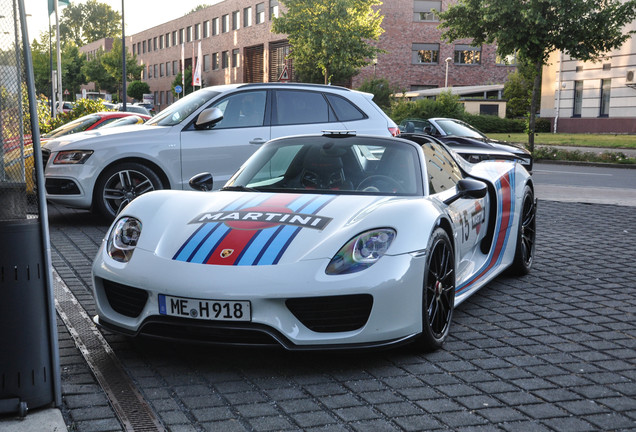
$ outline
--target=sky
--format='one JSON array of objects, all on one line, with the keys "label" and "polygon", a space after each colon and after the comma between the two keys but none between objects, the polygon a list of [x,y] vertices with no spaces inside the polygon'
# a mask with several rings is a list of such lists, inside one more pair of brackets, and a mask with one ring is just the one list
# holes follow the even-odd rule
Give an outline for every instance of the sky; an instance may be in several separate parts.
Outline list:
[{"label": "sky", "polygon": [[[125,33],[128,36],[182,16],[200,4],[215,4],[220,0],[181,0],[177,1],[165,0],[98,0],[98,2],[108,4],[112,9],[121,13],[122,1],[124,5]],[[48,31],[48,0],[25,0],[25,8],[27,15],[29,40],[38,39],[41,32]],[[70,0],[71,4],[86,3],[87,0]],[[51,24],[55,25],[55,15],[51,14]],[[60,15],[65,6],[60,6]]]}]

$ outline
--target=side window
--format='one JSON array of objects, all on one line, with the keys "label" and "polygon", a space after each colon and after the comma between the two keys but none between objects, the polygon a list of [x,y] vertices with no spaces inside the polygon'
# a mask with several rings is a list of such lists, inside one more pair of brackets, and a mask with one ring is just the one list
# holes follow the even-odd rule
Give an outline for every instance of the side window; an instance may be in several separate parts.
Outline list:
[{"label": "side window", "polygon": [[343,121],[348,121],[361,120],[366,118],[365,114],[358,109],[357,107],[347,100],[341,97],[331,94],[325,94],[328,100],[336,114],[338,120]]},{"label": "side window", "polygon": [[280,90],[275,92],[275,100],[276,112],[274,124],[279,125],[307,124],[316,123],[325,123],[331,121],[335,121],[334,115],[322,94],[318,92],[287,90]]},{"label": "side window", "polygon": [[245,127],[258,127],[263,125],[266,103],[266,91],[249,91],[247,92],[235,93],[214,103],[212,106],[220,109],[223,113],[223,119],[213,129]]},{"label": "side window", "polygon": [[429,183],[430,194],[440,193],[448,190],[454,188],[458,181],[462,179],[461,171],[458,166],[448,152],[438,144],[430,142],[422,145],[426,161],[426,166]]}]

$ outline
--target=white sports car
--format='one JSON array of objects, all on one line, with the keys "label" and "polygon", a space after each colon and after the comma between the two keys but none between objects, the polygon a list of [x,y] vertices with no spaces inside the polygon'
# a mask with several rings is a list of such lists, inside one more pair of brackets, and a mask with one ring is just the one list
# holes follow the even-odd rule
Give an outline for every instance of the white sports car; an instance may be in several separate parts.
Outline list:
[{"label": "white sports car", "polygon": [[[98,314],[94,321],[104,327],[124,334],[234,344],[279,344],[290,350],[390,346],[413,340],[425,350],[439,349],[449,334],[454,307],[508,268],[521,275],[530,271],[534,256],[536,203],[532,178],[518,162],[488,161],[472,165],[462,161],[433,137],[425,144],[397,138],[327,132],[322,135],[288,137],[270,141],[255,153],[219,192],[161,190],[142,195],[124,208],[107,233],[93,266],[94,293]],[[191,179],[193,189],[212,190],[212,175],[202,174]]]}]

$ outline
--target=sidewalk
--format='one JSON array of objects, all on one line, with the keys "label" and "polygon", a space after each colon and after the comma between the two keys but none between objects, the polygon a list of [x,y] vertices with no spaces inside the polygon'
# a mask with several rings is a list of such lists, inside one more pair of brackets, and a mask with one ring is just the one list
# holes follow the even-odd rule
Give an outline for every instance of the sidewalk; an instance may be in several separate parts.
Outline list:
[{"label": "sidewalk", "polygon": [[28,413],[25,418],[15,417],[4,417],[0,418],[0,431],[15,432],[66,432],[67,428],[59,408],[49,408],[47,409],[39,409]]},{"label": "sidewalk", "polygon": [[636,158],[636,149],[630,149],[608,148],[587,147],[567,146],[555,146],[539,144],[534,147],[540,148],[544,148],[549,147],[558,149],[562,150],[573,151],[578,151],[582,153],[588,152],[601,154],[607,152],[617,153],[619,152],[625,154],[626,156]]}]

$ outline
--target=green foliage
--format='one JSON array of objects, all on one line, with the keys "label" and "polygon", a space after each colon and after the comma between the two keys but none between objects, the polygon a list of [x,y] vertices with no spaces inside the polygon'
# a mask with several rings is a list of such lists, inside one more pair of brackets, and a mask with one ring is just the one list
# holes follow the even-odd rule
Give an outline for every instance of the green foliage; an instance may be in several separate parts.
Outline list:
[{"label": "green foliage", "polygon": [[131,98],[135,100],[139,101],[143,100],[143,94],[150,93],[150,89],[149,85],[145,82],[141,81],[133,81],[127,85],[127,95]]},{"label": "green foliage", "polygon": [[76,101],[72,110],[66,113],[59,114],[54,118],[49,117],[49,120],[43,124],[40,120],[41,133],[46,133],[59,127],[62,125],[85,115],[97,112],[106,111],[110,111],[104,105],[104,101],[101,99],[94,100],[86,99],[80,99]]},{"label": "green foliage", "polygon": [[89,0],[85,3],[72,2],[62,10],[62,14],[60,20],[60,30],[61,40],[65,42],[71,41],[77,46],[82,46],[100,39],[110,37],[114,38],[121,37],[121,15],[107,4],[99,2],[95,0]]},{"label": "green foliage", "polygon": [[[48,33],[44,32],[40,36],[40,41],[34,40],[31,45],[36,93],[50,95],[51,89],[50,61],[53,60],[53,68],[57,69],[57,53],[55,45],[52,46],[51,58],[49,55]],[[80,53],[78,48],[73,42],[69,42],[61,46],[61,52],[63,87],[72,95],[80,92],[80,86],[86,83],[86,78],[82,70],[85,62],[85,56]]]},{"label": "green foliage", "polygon": [[526,123],[524,119],[515,119],[501,118],[497,116],[485,115],[465,114],[462,120],[486,134],[491,133],[518,133],[524,131]]},{"label": "green foliage", "polygon": [[383,51],[370,43],[378,40],[382,32],[381,23],[383,18],[377,7],[382,3],[378,0],[280,0],[286,11],[280,17],[273,20],[272,32],[287,34],[292,50],[289,56],[294,60],[294,70],[305,80],[315,80],[317,70],[322,76],[325,84],[335,79],[339,81],[351,77],[362,67],[368,65],[375,56]]},{"label": "green foliage", "polygon": [[513,72],[508,75],[508,79],[504,85],[504,96],[507,100],[506,111],[506,117],[511,118],[516,118],[523,117],[529,112],[531,103],[532,89],[533,81],[528,82],[519,72]]},{"label": "green foliage", "polygon": [[402,121],[408,118],[418,118],[425,119],[433,117],[444,117],[460,119],[464,118],[465,112],[464,107],[459,101],[459,97],[448,92],[444,92],[436,99],[419,99],[412,101],[400,100],[393,105],[391,109],[391,118],[398,124]]},{"label": "green foliage", "polygon": [[562,160],[584,162],[592,162],[620,164],[636,164],[636,159],[628,156],[622,152],[614,152],[606,151],[602,153],[574,151],[560,149],[553,147],[546,147],[543,146],[535,148],[534,155],[535,160]]},{"label": "green foliage", "polygon": [[364,81],[357,90],[365,92],[372,93],[374,96],[373,100],[379,107],[386,111],[389,110],[394,99],[391,95],[398,91],[395,87],[391,85],[387,79],[381,78],[371,78]]}]

